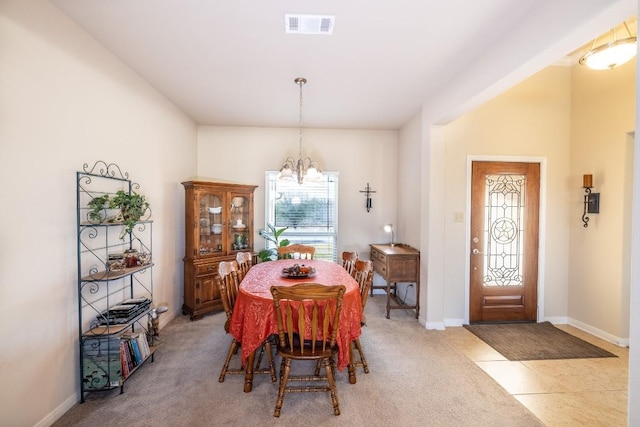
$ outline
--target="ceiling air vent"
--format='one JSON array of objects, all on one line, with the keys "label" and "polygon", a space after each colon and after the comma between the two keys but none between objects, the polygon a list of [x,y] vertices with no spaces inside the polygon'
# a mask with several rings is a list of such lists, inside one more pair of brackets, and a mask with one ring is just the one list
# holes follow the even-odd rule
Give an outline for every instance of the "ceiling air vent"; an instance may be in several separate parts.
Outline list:
[{"label": "ceiling air vent", "polygon": [[297,34],[320,34],[331,35],[333,30],[335,20],[335,16],[325,15],[312,15],[290,14],[285,14],[285,25],[286,33]]}]

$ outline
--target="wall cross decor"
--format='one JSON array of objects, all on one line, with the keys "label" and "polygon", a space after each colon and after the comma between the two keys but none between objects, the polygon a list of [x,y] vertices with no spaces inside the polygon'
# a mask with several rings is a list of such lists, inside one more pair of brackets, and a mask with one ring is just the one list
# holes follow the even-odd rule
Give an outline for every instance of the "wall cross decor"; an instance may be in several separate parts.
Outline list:
[{"label": "wall cross decor", "polygon": [[360,190],[360,193],[364,193],[366,198],[366,206],[367,212],[370,212],[372,205],[371,193],[376,193],[376,191],[372,190],[368,182],[364,190]]}]

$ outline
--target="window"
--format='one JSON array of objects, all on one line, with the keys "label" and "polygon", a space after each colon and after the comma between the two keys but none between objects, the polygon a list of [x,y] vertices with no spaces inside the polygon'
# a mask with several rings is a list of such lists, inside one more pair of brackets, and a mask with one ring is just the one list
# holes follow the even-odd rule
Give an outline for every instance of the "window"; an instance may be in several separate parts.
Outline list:
[{"label": "window", "polygon": [[[311,245],[316,248],[315,259],[323,259],[337,262],[337,223],[338,201],[338,172],[323,172],[323,179],[318,182],[307,182],[300,184],[294,181],[282,181],[277,179],[278,171],[266,172],[265,211],[266,223],[272,224],[277,228],[288,227],[286,231],[280,236],[280,240],[287,239],[292,243]],[[267,248],[275,247],[273,243],[267,241]]]}]

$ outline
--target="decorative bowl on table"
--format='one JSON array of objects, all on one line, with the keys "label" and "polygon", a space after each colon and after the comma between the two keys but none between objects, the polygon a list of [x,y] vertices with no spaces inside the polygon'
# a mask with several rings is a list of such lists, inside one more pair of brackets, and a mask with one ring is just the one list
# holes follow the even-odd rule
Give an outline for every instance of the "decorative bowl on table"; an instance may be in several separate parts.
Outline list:
[{"label": "decorative bowl on table", "polygon": [[283,268],[281,272],[281,276],[287,278],[309,278],[315,276],[316,272],[314,268],[303,265],[295,264],[292,266],[287,268]]}]

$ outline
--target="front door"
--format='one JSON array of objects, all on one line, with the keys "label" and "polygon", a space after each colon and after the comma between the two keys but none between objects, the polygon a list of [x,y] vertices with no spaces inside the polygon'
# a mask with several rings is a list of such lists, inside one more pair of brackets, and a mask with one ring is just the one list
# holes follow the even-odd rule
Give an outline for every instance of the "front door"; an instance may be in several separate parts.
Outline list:
[{"label": "front door", "polygon": [[472,161],[470,269],[470,308],[469,319],[471,323],[533,321],[537,320],[538,253],[540,167],[539,163],[501,162],[478,162]]}]

